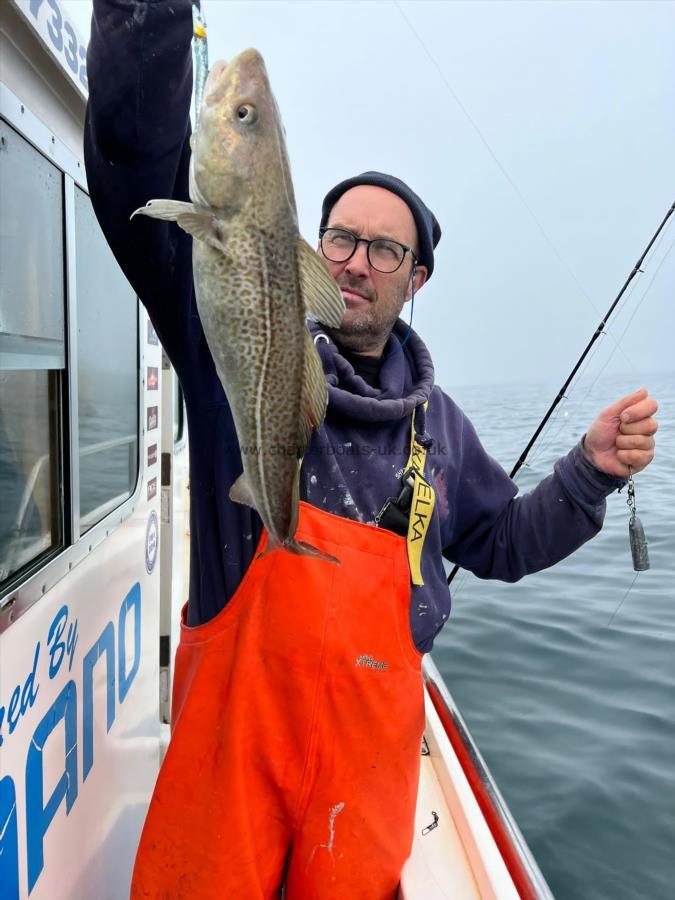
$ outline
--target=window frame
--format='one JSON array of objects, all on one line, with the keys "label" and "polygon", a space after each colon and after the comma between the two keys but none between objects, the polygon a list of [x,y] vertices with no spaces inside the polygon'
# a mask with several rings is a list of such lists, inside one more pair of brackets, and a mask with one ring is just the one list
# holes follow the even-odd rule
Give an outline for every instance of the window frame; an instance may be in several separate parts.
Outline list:
[{"label": "window frame", "polygon": [[60,378],[60,418],[57,428],[60,456],[56,463],[60,470],[59,513],[63,523],[63,539],[61,545],[37,557],[0,587],[0,634],[37,602],[128,519],[141,501],[144,474],[143,455],[145,431],[143,395],[144,387],[145,346],[142,338],[146,315],[137,297],[136,306],[137,346],[136,350],[137,460],[136,482],[130,496],[83,535],[80,526],[78,378],[77,355],[77,310],[75,204],[75,186],[88,193],[84,165],[69,148],[26,107],[4,84],[0,84],[0,117],[60,171],[62,176],[65,328],[66,360]]},{"label": "window frame", "polygon": [[[178,400],[179,412],[179,428],[177,437],[173,440],[173,452],[177,453],[185,448],[187,441],[187,417],[184,393],[179,379],[173,367],[171,368],[173,383],[173,389]],[[175,410],[172,409],[172,417]]]},{"label": "window frame", "polygon": [[[90,199],[86,188],[72,181],[66,188],[66,201],[64,205],[66,216],[72,227],[72,253],[70,245],[66,245],[68,272],[68,285],[72,285],[72,293],[68,289],[66,293],[67,307],[67,315],[71,316],[72,322],[66,318],[67,330],[67,348],[72,346],[72,356],[66,355],[66,368],[72,358],[73,368],[78,369],[73,374],[69,403],[72,440],[70,446],[71,457],[70,478],[72,505],[71,527],[73,538],[80,539],[85,534],[89,535],[98,522],[83,529],[83,517],[81,513],[81,492],[80,469],[82,457],[80,445],[79,410],[79,370],[77,350],[78,342],[77,314],[78,310],[77,286],[76,207],[76,192],[78,188]],[[145,378],[141,373],[139,385],[138,375],[140,363],[139,356],[139,345],[141,338],[141,320],[139,316],[140,303],[135,296],[136,310],[136,355],[137,377],[136,385],[137,423],[141,422],[141,428],[136,431],[137,454],[136,461],[136,481],[130,495],[133,496],[143,474],[141,470],[142,446],[144,435],[143,422],[141,416],[141,392]],[[112,514],[128,501],[124,500],[120,505],[113,507]],[[109,512],[100,521],[105,521]]]}]

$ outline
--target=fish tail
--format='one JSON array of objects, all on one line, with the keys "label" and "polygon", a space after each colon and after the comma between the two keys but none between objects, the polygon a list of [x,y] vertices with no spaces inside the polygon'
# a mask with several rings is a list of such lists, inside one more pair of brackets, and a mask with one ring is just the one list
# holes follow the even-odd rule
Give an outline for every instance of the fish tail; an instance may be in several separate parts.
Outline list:
[{"label": "fish tail", "polygon": [[293,540],[286,542],[282,542],[270,537],[266,547],[258,556],[259,559],[276,550],[281,549],[298,555],[312,557],[339,565],[340,560],[322,551],[306,542]]},{"label": "fish tail", "polygon": [[335,564],[340,565],[340,560],[335,557],[325,553],[307,542],[294,540],[285,548],[292,552],[301,555],[318,558]]}]

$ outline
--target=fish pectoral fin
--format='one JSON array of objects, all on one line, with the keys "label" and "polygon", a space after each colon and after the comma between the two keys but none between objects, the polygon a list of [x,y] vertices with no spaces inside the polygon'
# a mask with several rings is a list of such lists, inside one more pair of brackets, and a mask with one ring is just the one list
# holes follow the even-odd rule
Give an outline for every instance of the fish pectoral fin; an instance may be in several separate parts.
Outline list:
[{"label": "fish pectoral fin", "polygon": [[142,215],[167,221],[177,221],[179,215],[195,212],[193,204],[186,202],[171,200],[163,200],[156,199],[148,201],[145,206],[138,209],[133,212],[130,219],[138,215]]},{"label": "fish pectoral fin", "polygon": [[305,332],[305,352],[301,401],[300,436],[299,456],[303,457],[309,445],[313,431],[320,428],[325,416],[328,398],[325,376],[321,362],[310,334]]},{"label": "fish pectoral fin", "polygon": [[235,481],[230,488],[229,495],[230,499],[235,502],[252,507],[253,509],[257,508],[247,479],[244,472]]},{"label": "fish pectoral fin", "polygon": [[181,213],[176,220],[178,225],[185,231],[197,239],[224,253],[226,249],[227,240],[224,224],[218,219],[209,213],[196,212],[192,213]]},{"label": "fish pectoral fin", "polygon": [[167,221],[175,221],[182,229],[193,237],[204,242],[217,249],[226,252],[226,235],[223,223],[210,213],[196,210],[192,203],[170,200],[150,200],[147,205],[133,212],[131,219],[138,214]]},{"label": "fish pectoral fin", "polygon": [[345,314],[346,308],[340,289],[323,261],[316,251],[302,238],[298,236],[297,252],[301,291],[305,305],[307,318],[313,318],[327,326],[339,327]]}]

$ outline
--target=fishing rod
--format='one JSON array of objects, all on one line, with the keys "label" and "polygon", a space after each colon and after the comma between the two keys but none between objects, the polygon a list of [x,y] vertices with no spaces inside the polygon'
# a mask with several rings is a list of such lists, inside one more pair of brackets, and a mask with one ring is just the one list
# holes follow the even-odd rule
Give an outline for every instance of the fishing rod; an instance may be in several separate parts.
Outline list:
[{"label": "fishing rod", "polygon": [[[675,201],[671,206],[616,297],[597,327],[584,350],[530,439],[528,443],[510,472],[509,476],[512,480],[523,465],[530,451],[558,405],[564,397],[565,393],[596,341],[603,333],[609,319],[635,276],[642,271],[641,266],[649,252],[675,210]],[[447,580],[449,586],[461,566],[455,564]]]}]

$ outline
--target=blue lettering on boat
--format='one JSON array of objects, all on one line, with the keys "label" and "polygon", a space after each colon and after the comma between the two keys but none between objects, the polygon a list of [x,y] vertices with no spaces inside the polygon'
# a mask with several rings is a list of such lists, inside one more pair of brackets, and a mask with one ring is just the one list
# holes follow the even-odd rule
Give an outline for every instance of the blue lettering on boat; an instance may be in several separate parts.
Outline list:
[{"label": "blue lettering on boat", "polygon": [[[71,677],[35,728],[28,748],[25,768],[26,838],[26,868],[28,876],[28,894],[32,891],[44,868],[44,839],[59,808],[65,802],[65,813],[69,814],[78,797],[78,689]],[[115,651],[115,627],[109,620],[82,660],[82,784],[95,764],[93,675],[97,664],[106,666],[106,732],[110,731],[116,716],[116,694],[120,705],[124,702],[139,670],[141,659],[141,585],[136,582],[121,602],[117,624],[117,655]],[[0,780],[0,883],[2,887],[2,900],[19,900],[19,852],[16,784],[8,774]],[[54,678],[62,668],[63,659],[68,658],[70,672],[77,643],[77,620],[68,623],[68,606],[63,606],[56,615],[48,631],[49,677]],[[35,647],[32,667],[23,685],[15,688],[6,707],[0,707],[0,732],[5,719],[11,734],[20,718],[33,706],[39,690],[36,674],[41,645],[39,641]],[[46,742],[56,730],[55,740],[63,733],[63,769],[49,798],[44,797],[45,778],[43,753]],[[129,665],[127,657],[127,647],[133,648]]]}]

